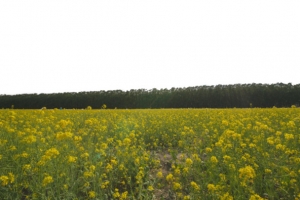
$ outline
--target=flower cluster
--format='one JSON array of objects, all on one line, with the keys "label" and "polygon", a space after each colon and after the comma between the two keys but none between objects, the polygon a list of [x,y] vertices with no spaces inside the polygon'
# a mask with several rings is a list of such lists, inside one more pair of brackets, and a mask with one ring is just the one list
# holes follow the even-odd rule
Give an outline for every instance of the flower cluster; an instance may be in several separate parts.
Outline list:
[{"label": "flower cluster", "polygon": [[300,116],[300,110],[292,108],[272,109],[170,109],[119,110],[115,109],[55,110],[49,109],[39,110],[0,110],[0,177],[1,195],[7,199],[123,199],[219,199],[223,200],[244,199],[300,199]]}]

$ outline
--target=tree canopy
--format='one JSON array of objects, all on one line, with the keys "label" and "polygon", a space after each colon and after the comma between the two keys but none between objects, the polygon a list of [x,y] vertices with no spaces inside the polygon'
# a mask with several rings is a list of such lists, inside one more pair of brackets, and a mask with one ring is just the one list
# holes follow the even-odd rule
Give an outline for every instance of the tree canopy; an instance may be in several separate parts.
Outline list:
[{"label": "tree canopy", "polygon": [[199,86],[183,88],[159,89],[154,88],[149,90],[143,89],[124,91],[120,90],[98,91],[71,92],[47,94],[30,94],[8,95],[0,95],[0,108],[31,109],[39,109],[43,107],[50,108],[60,108],[73,109],[71,108],[81,109],[90,106],[94,109],[100,109],[105,104],[108,109],[117,108],[123,109],[126,108],[130,109],[137,108],[226,108],[273,107],[287,107],[300,104],[300,84],[294,85],[290,83],[286,84],[282,83],[270,84],[254,84],[237,84],[231,85]]}]

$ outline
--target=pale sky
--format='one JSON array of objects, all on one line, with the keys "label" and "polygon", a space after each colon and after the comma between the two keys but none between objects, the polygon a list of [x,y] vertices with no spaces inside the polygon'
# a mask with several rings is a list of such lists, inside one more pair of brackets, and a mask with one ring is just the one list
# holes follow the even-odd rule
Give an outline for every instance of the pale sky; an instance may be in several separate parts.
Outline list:
[{"label": "pale sky", "polygon": [[296,84],[300,84],[300,0],[235,0],[194,0],[72,0],[0,0],[0,94],[47,93],[110,90],[122,89],[120,90],[183,87],[207,85],[246,83],[266,83],[270,84],[279,82]]}]

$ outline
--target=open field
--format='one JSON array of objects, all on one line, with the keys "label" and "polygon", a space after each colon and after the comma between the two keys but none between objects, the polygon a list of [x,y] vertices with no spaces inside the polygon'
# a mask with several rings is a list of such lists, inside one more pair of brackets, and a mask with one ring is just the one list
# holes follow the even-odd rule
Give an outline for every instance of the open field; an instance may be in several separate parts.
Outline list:
[{"label": "open field", "polygon": [[224,200],[237,199],[300,199],[300,108],[284,108],[256,109],[202,109],[116,110],[0,110],[0,199],[186,199],[220,199]]}]

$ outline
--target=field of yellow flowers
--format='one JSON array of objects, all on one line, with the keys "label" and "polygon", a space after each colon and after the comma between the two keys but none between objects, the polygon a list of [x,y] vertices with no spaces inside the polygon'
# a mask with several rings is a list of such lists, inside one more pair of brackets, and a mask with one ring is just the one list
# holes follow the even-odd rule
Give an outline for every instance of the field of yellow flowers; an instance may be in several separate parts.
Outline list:
[{"label": "field of yellow flowers", "polygon": [[287,199],[300,199],[300,108],[283,108],[261,109],[254,109],[204,109],[112,110],[0,110],[0,199],[148,199],[219,199],[223,200],[242,199]]}]

